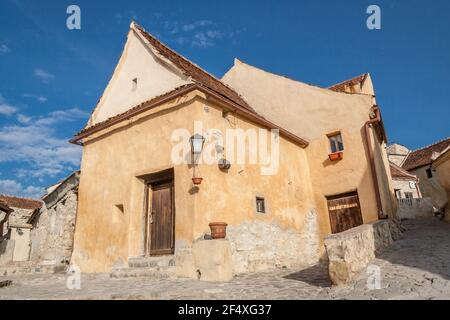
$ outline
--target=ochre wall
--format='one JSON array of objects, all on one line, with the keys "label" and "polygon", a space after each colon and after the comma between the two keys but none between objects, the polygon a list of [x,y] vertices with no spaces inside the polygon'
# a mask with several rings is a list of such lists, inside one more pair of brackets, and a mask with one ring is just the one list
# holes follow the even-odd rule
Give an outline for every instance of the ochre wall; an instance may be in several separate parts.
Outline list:
[{"label": "ochre wall", "polygon": [[[107,131],[111,132],[91,139],[85,143],[82,160],[78,211],[74,250],[72,261],[85,272],[106,272],[115,264],[126,262],[127,258],[140,255],[143,251],[143,221],[144,185],[139,176],[174,167],[175,177],[175,198],[176,214],[175,229],[176,247],[190,246],[194,240],[209,232],[209,223],[215,221],[225,221],[231,226],[255,219],[277,224],[283,228],[304,231],[306,214],[315,207],[306,152],[299,146],[280,137],[280,169],[275,175],[261,176],[258,165],[233,165],[228,173],[221,172],[216,165],[201,164],[197,169],[204,179],[198,190],[192,189],[193,168],[187,164],[173,165],[170,157],[173,144],[170,140],[173,130],[181,128],[194,132],[194,121],[202,121],[204,130],[214,128],[223,131],[230,127],[230,122],[222,117],[222,109],[205,100],[202,93],[195,92],[201,99],[193,93],[152,110],[125,124],[119,124]],[[256,195],[264,196],[268,210],[267,214],[257,215],[254,208]],[[260,128],[240,118],[230,120],[243,130]],[[114,207],[122,203],[125,209],[123,215]],[[319,238],[319,234],[311,236]]]},{"label": "ochre wall", "polygon": [[[369,129],[376,166],[376,173],[372,173],[368,153],[364,127],[373,106],[376,102],[373,93],[373,86],[369,76],[362,91],[369,94],[351,94],[336,92],[276,75],[246,64],[236,60],[234,66],[224,75],[223,80],[241,94],[258,112],[274,122],[299,136],[307,139],[310,143],[306,150],[308,156],[315,197],[320,212],[325,212],[326,206],[325,196],[338,194],[358,189],[364,222],[371,222],[378,219],[378,213],[372,175],[376,175],[379,182],[383,211],[387,214],[392,216],[395,212],[395,206],[388,162],[384,144],[376,136],[373,128]],[[331,152],[327,134],[339,131],[343,134],[344,150],[344,160],[333,162],[329,161],[327,155]],[[323,231],[330,231],[329,218],[321,220]]]},{"label": "ochre wall", "polygon": [[[198,167],[200,174],[204,177],[196,203],[196,209],[201,208],[202,213],[196,221],[196,232],[208,231],[209,222],[217,220],[229,222],[231,224],[237,224],[243,221],[256,218],[264,220],[269,219],[278,219],[282,226],[302,229],[302,215],[315,206],[312,196],[312,187],[310,181],[309,168],[305,150],[297,145],[280,137],[280,164],[277,172],[272,175],[261,175],[260,164],[233,164],[227,173],[221,171],[216,164],[212,165],[202,164]],[[222,117],[222,109],[215,106],[210,102],[200,101],[196,108],[197,119],[202,120],[206,128],[213,128],[218,129],[225,134],[226,130],[236,128],[244,130],[257,130],[260,128],[239,117],[229,115],[228,120]],[[266,205],[271,214],[265,215],[255,215],[255,199],[257,195],[265,198]]]},{"label": "ochre wall", "polygon": [[[108,133],[91,137],[84,145],[81,167],[77,221],[75,232],[72,262],[80,267],[85,272],[93,272],[108,271],[113,264],[126,262],[128,257],[139,256],[143,251],[143,232],[144,182],[136,177],[146,174],[156,172],[173,167],[170,152],[172,145],[170,138],[173,130],[179,128],[193,129],[185,126],[192,125],[194,118],[189,111],[194,95],[190,94],[140,115],[140,119],[132,119],[109,128]],[[189,223],[193,218],[193,201],[189,194],[191,175],[186,165],[174,166],[175,177],[176,237],[192,239],[192,231]],[[117,209],[116,205],[123,205],[124,213]]]},{"label": "ochre wall", "polygon": [[[232,227],[254,220],[274,224],[291,232],[313,232],[308,237],[318,239],[319,245],[318,255],[323,252],[323,238],[331,232],[327,204],[325,196],[358,190],[364,222],[369,223],[378,219],[374,192],[364,136],[363,125],[369,116],[365,105],[351,116],[360,125],[354,125],[343,116],[329,119],[330,131],[338,130],[342,133],[345,147],[343,160],[335,162],[328,161],[329,142],[325,132],[312,141],[306,149],[280,137],[280,167],[275,175],[261,176],[259,165],[243,164],[233,164],[228,173],[221,172],[216,165],[201,164],[197,169],[204,180],[197,190],[193,189],[191,179],[194,169],[186,164],[174,165],[171,160],[171,151],[174,143],[169,139],[175,129],[183,128],[194,134],[194,121],[202,121],[204,130],[214,128],[224,132],[229,128],[256,129],[260,127],[231,113],[224,119],[221,107],[207,100],[203,93],[195,91],[190,93],[91,136],[85,142],[81,167],[78,212],[72,263],[80,266],[83,272],[107,272],[115,264],[123,264],[130,258],[143,254],[144,220],[143,206],[144,200],[144,182],[137,177],[174,167],[175,177],[175,198],[176,214],[175,229],[176,247],[189,247],[194,240],[209,232],[208,223],[215,221],[225,221]],[[384,170],[383,146],[377,145],[373,139],[375,158],[378,159],[377,170]],[[264,196],[268,212],[262,215],[255,212],[255,196]],[[390,185],[386,186],[382,195],[384,206],[388,204]],[[308,223],[307,216],[312,217],[317,225],[317,233]],[[123,205],[124,213],[117,209],[116,205]],[[301,250],[299,256],[305,253]]]},{"label": "ochre wall", "polygon": [[[104,92],[89,121],[89,126],[105,120],[110,117],[126,111],[130,108],[154,97],[165,93],[177,87],[190,82],[187,78],[174,68],[168,62],[164,63],[149,48],[137,34],[133,29],[130,29],[122,55]],[[135,90],[132,90],[132,80],[137,78],[137,86]]]},{"label": "ochre wall", "polygon": [[410,173],[415,175],[419,178],[420,184],[419,183],[421,193],[423,197],[431,197],[433,204],[436,208],[444,207],[448,200],[446,190],[441,186],[441,181],[440,176],[441,172],[433,171],[433,178],[428,178],[426,171],[431,166],[425,166],[410,171]]},{"label": "ochre wall", "polygon": [[447,204],[446,209],[445,220],[450,223],[450,206],[448,200],[449,198],[450,200],[450,151],[447,151],[433,166],[436,170],[440,184],[445,191],[446,191],[447,197]]}]

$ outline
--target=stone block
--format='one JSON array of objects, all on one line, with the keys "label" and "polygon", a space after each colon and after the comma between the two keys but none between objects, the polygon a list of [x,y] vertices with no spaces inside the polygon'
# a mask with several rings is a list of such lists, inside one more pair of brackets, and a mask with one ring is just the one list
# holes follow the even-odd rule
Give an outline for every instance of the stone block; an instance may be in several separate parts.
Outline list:
[{"label": "stone block", "polygon": [[388,220],[383,220],[353,228],[344,232],[328,236],[324,241],[329,262],[329,276],[334,285],[344,285],[350,283],[361,271],[365,269],[375,256],[381,252],[393,242],[390,232]]},{"label": "stone block", "polygon": [[195,265],[194,257],[193,253],[191,249],[186,249],[182,250],[178,250],[176,254],[175,261],[175,265],[176,269],[175,273],[177,277],[190,278],[194,279],[198,279],[198,276]]},{"label": "stone block", "polygon": [[233,271],[231,251],[231,247],[229,241],[225,239],[217,239],[215,240],[201,240],[194,243],[193,248],[193,253],[196,270],[199,275],[199,279],[203,281],[222,282],[230,281],[233,276]]}]

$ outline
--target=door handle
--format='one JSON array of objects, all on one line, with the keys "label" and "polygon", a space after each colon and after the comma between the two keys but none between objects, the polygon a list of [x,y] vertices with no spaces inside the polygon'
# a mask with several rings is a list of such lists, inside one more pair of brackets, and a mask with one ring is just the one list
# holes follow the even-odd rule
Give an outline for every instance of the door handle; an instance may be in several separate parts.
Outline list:
[{"label": "door handle", "polygon": [[152,210],[150,216],[150,224],[154,223],[153,222],[153,220],[155,213],[155,212],[156,211]]}]

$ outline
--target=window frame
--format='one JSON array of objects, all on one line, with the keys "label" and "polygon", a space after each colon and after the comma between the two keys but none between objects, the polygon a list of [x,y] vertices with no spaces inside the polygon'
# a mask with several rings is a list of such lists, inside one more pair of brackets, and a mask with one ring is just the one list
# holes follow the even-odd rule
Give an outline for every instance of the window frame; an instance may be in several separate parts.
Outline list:
[{"label": "window frame", "polygon": [[[346,149],[345,148],[341,131],[337,131],[327,134],[327,138],[328,138],[330,152],[333,154],[334,153],[342,152]],[[339,143],[341,144],[341,148],[339,148]],[[334,147],[336,151],[333,151],[333,147]],[[338,138],[338,137],[340,137],[340,142]]]},{"label": "window frame", "polygon": [[[256,196],[255,198],[256,208],[256,213],[261,214],[266,214],[267,212],[266,207],[265,198],[260,196]],[[259,210],[260,208],[259,204],[262,204],[262,211]]]}]

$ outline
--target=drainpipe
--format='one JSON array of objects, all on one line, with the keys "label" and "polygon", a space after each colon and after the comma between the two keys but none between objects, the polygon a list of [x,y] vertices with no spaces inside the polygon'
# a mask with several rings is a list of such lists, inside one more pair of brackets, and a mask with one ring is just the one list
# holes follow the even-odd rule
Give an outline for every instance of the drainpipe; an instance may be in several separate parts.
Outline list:
[{"label": "drainpipe", "polygon": [[416,187],[418,198],[422,198],[422,194],[421,194],[419,186],[420,180],[418,177],[416,180],[415,188]]},{"label": "drainpipe", "polygon": [[376,173],[376,168],[374,156],[374,153],[372,149],[372,143],[370,133],[370,129],[372,125],[381,122],[381,118],[379,109],[377,105],[374,105],[373,110],[376,116],[367,121],[364,126],[365,130],[365,134],[366,140],[369,156],[370,166],[371,164],[372,179],[375,192],[379,219],[386,219],[387,217],[383,211],[379,185]]}]

